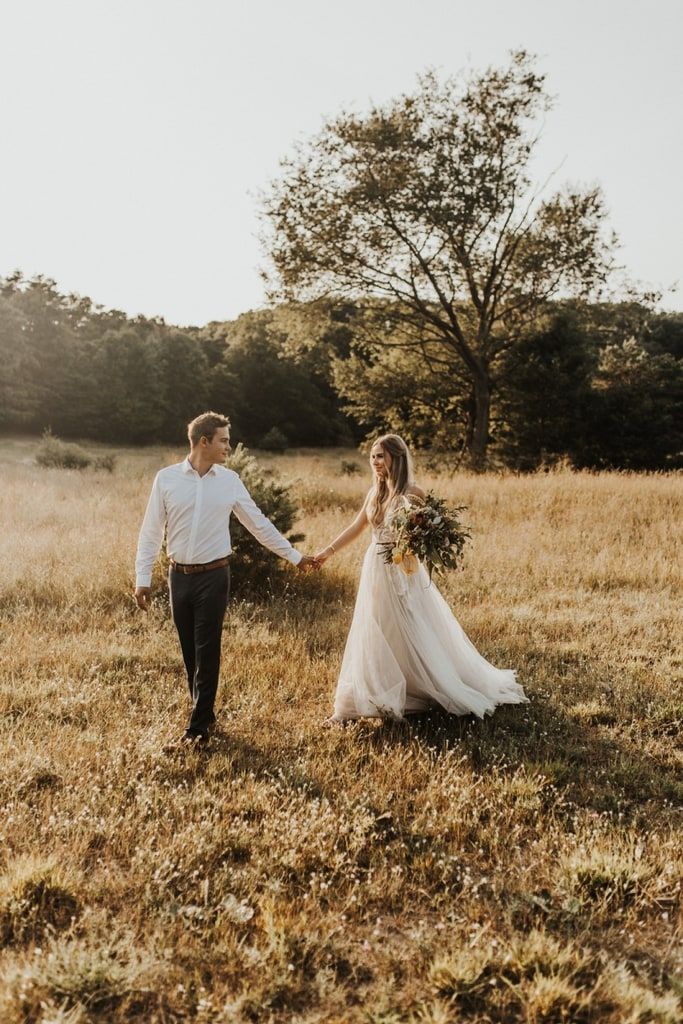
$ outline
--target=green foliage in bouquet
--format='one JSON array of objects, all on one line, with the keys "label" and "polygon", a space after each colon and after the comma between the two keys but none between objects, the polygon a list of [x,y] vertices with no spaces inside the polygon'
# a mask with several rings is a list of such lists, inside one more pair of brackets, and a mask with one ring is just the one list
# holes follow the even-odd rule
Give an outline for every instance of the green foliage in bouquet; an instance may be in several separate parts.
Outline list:
[{"label": "green foliage in bouquet", "polygon": [[423,563],[431,580],[433,573],[458,568],[462,560],[463,552],[470,535],[460,522],[460,515],[466,510],[466,506],[450,507],[430,491],[424,500],[411,495],[391,517],[390,526],[393,535],[392,540],[380,543],[385,563],[398,565],[409,576],[418,569],[417,559]]},{"label": "green foliage in bouquet", "polygon": [[[299,510],[291,495],[289,486],[276,482],[240,442],[226,464],[238,474],[257,505],[283,535],[294,544],[304,539],[304,535],[290,533]],[[272,585],[286,565],[285,561],[262,546],[242,525],[233,514],[230,523],[231,540],[234,554],[231,560],[231,590],[237,596],[258,596],[272,591]]]}]

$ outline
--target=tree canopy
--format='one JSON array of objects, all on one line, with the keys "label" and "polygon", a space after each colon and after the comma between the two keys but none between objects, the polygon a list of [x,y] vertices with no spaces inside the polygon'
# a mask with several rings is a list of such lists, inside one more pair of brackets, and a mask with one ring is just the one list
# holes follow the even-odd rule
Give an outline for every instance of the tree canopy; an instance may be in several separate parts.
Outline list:
[{"label": "tree canopy", "polygon": [[470,390],[468,444],[475,465],[484,465],[489,441],[491,396],[505,353],[519,342],[549,302],[563,295],[589,296],[606,281],[612,267],[613,234],[607,230],[603,198],[598,188],[567,188],[547,196],[532,184],[529,165],[537,140],[537,120],[551,106],[544,80],[525,51],[514,52],[507,67],[490,69],[466,79],[441,79],[430,71],[419,80],[418,89],[362,116],[345,113],[334,119],[286,160],[263,200],[267,246],[272,262],[273,293],[286,300],[375,298],[383,301],[366,303],[366,333],[372,343],[412,350],[448,378],[456,361],[467,378]]},{"label": "tree canopy", "polygon": [[[369,316],[379,322],[380,308],[390,321],[388,300],[286,304],[199,329],[174,327],[157,318],[128,318],[116,311],[105,312],[86,298],[63,295],[47,277],[26,281],[15,275],[0,282],[0,430],[40,433],[47,428],[62,437],[130,444],[184,442],[186,422],[211,406],[231,416],[234,440],[279,451],[288,445],[350,444],[388,430],[399,431],[417,448],[460,454],[466,449],[471,422],[472,392],[466,370],[453,353],[449,374],[424,356],[432,350],[372,343],[366,330]],[[656,313],[639,303],[597,303],[553,302],[518,344],[504,352],[493,387],[490,461],[525,471],[567,457],[577,466],[665,469],[683,465],[683,365],[680,357],[681,313]]]}]

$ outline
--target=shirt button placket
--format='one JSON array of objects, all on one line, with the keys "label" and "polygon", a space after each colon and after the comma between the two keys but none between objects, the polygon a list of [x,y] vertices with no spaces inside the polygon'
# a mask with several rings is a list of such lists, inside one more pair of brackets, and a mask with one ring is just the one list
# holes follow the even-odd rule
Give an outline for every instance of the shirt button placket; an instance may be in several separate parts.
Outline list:
[{"label": "shirt button placket", "polygon": [[189,564],[195,563],[195,547],[201,511],[203,491],[202,482],[202,478],[197,474],[195,478],[195,505],[191,528],[187,559]]}]

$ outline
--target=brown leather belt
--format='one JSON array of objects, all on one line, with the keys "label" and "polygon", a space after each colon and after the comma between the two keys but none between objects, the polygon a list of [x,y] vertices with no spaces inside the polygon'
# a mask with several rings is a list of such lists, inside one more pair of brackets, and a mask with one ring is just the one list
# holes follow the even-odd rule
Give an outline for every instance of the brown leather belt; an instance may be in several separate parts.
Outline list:
[{"label": "brown leather belt", "polygon": [[229,565],[229,556],[225,556],[209,563],[189,564],[176,563],[173,559],[169,559],[171,565],[174,570],[184,574],[192,574],[204,572]]}]

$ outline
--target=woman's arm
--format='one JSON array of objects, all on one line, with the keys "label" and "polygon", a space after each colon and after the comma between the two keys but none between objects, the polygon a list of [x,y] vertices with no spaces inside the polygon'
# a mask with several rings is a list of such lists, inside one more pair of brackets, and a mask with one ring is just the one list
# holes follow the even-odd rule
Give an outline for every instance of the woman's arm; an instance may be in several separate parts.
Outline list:
[{"label": "woman's arm", "polygon": [[368,524],[367,511],[368,504],[372,490],[367,494],[362,507],[357,515],[351,524],[335,538],[333,542],[316,554],[314,557],[319,564],[323,564],[327,559],[357,538],[362,532]]}]

